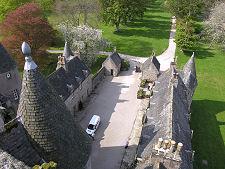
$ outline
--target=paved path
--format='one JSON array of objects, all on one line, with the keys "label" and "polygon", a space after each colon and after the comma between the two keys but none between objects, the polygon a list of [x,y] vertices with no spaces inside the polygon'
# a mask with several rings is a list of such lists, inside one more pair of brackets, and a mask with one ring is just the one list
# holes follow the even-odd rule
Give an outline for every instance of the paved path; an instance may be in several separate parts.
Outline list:
[{"label": "paved path", "polygon": [[[157,56],[157,58],[160,63],[160,71],[164,71],[168,69],[170,67],[170,63],[173,61],[174,61],[176,46],[176,42],[175,44],[174,39],[176,32],[176,30],[175,29],[171,29],[169,42],[169,46],[161,55]],[[176,20],[173,16],[172,21],[172,26],[175,25],[176,21]]]},{"label": "paved path", "polygon": [[124,152],[125,151],[124,146],[126,142],[129,137],[136,117],[139,104],[140,100],[137,100],[136,96],[138,88],[140,74],[135,72],[135,64],[131,63],[131,67],[129,71],[124,71],[120,73],[118,77],[113,78],[108,76],[104,80],[98,87],[94,92],[96,93],[87,106],[83,112],[81,112],[83,117],[80,123],[85,130],[92,116],[95,114],[99,115],[101,118],[101,122],[95,136],[94,142],[93,140],[91,157],[92,161],[92,169],[119,169]]}]

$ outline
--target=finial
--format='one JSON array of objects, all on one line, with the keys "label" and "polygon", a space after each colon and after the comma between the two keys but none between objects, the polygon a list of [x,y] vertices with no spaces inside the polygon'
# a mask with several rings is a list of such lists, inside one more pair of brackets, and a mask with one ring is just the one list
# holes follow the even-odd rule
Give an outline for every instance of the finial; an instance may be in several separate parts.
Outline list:
[{"label": "finial", "polygon": [[115,45],[114,48],[114,52],[117,52],[117,49]]},{"label": "finial", "polygon": [[37,66],[32,59],[31,55],[30,57],[31,51],[31,49],[29,45],[25,42],[24,41],[21,47],[22,51],[22,52],[25,56],[25,61],[24,70],[31,70],[37,68]]},{"label": "finial", "polygon": [[25,42],[24,41],[21,47],[22,51],[22,52],[25,56],[29,56],[31,53],[31,49],[29,45]]}]

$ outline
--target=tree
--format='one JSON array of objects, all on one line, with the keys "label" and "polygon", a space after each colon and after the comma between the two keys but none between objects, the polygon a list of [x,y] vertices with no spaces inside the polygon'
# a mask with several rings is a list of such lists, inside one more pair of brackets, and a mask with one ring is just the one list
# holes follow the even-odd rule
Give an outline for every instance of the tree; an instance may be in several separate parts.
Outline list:
[{"label": "tree", "polygon": [[191,49],[195,47],[196,45],[197,36],[194,31],[194,28],[192,26],[192,21],[186,22],[185,24],[182,20],[178,20],[177,28],[175,37],[175,41],[178,47],[179,47],[183,50]]},{"label": "tree", "polygon": [[12,56],[16,56],[18,57],[23,55],[20,51],[21,45],[23,41],[25,41],[29,43],[32,49],[32,56],[36,57],[37,60],[39,58],[35,56],[38,56],[41,51],[45,51],[46,47],[50,45],[52,42],[54,38],[55,32],[50,24],[43,17],[43,12],[40,8],[40,4],[38,3],[30,2],[32,3],[27,3],[22,6],[21,6],[16,10],[11,12],[3,21],[1,25],[1,33],[3,37],[2,43],[4,46]]},{"label": "tree", "polygon": [[96,61],[97,57],[96,53],[98,53],[98,51],[102,50],[108,47],[109,46],[109,42],[102,38],[102,31],[97,29],[92,28],[86,25],[80,26],[64,25],[66,24],[60,23],[62,24],[58,25],[59,30],[63,32],[65,40],[71,45],[71,49],[74,51],[78,51],[81,52],[81,57],[84,62],[89,66],[91,66]]},{"label": "tree", "polygon": [[204,6],[203,0],[167,0],[166,3],[166,8],[174,15],[178,18],[184,19],[187,20],[193,19],[197,14],[201,13],[201,11]]},{"label": "tree", "polygon": [[[100,18],[100,14],[101,8],[99,3],[98,0],[60,0],[56,2],[55,9],[56,13],[62,17],[64,23],[75,26],[83,25],[81,24],[92,26],[97,26],[96,22],[97,23],[98,23]],[[63,21],[62,20],[58,22],[60,23]]]},{"label": "tree", "polygon": [[220,43],[221,47],[224,48],[225,48],[225,2],[219,2],[221,3],[216,3],[214,7],[212,7],[211,12],[208,19],[204,21],[204,29],[203,33],[205,34],[206,39],[210,41],[210,46],[211,48],[212,44]]},{"label": "tree", "polygon": [[2,21],[7,15],[7,14],[16,9],[20,6],[26,3],[32,1],[30,0],[18,0],[20,1],[16,0],[1,0],[0,3],[0,22],[2,22]]},{"label": "tree", "polygon": [[134,21],[136,17],[141,17],[143,16],[145,11],[146,11],[147,3],[148,5],[149,0],[106,0],[100,0],[102,5],[102,10],[103,20],[104,20],[106,24],[111,23],[115,25],[116,27],[116,32],[118,32],[120,23],[126,24],[129,21]]},{"label": "tree", "polygon": [[40,3],[41,7],[44,12],[48,12],[53,8],[55,0],[0,0],[0,22],[4,21],[3,20],[7,15],[8,14],[12,11],[17,9],[20,6],[25,4],[26,3],[34,1],[35,2]]}]

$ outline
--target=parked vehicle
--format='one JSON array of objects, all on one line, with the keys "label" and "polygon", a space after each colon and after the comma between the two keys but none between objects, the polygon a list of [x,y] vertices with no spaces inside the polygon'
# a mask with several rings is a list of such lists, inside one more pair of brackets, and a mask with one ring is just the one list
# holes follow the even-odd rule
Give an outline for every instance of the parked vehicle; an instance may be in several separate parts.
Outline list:
[{"label": "parked vehicle", "polygon": [[94,116],[92,117],[86,130],[87,134],[88,134],[92,137],[94,137],[95,133],[95,132],[97,129],[100,123],[100,116],[96,115],[92,115]]}]

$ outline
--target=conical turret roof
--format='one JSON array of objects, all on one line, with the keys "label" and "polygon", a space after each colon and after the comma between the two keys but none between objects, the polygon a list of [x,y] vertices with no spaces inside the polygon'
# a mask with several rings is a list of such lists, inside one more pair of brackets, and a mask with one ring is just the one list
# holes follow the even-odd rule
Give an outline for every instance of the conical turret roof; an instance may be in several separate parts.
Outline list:
[{"label": "conical turret roof", "polygon": [[5,49],[1,43],[0,44],[0,74],[3,73],[7,72],[13,69],[17,66],[17,64],[13,59],[8,53]]},{"label": "conical turret roof", "polygon": [[194,51],[191,57],[188,61],[183,68],[183,71],[185,75],[189,73],[190,71],[192,75],[194,75],[192,76],[196,78],[196,71],[195,66],[194,55]]},{"label": "conical turret roof", "polygon": [[66,59],[67,61],[70,60],[70,56],[74,56],[74,55],[71,50],[66,40],[65,43],[63,55]]},{"label": "conical turret roof", "polygon": [[26,60],[25,65],[34,65],[24,69],[22,87],[19,106],[18,111],[18,115],[21,116],[22,122],[29,136],[31,143],[39,154],[44,160],[48,162],[52,160],[57,163],[57,167],[64,169],[75,169],[77,168],[82,169],[88,161],[91,149],[91,143],[89,137],[75,121],[70,113],[67,109],[65,104],[61,100],[56,92],[46,79],[37,66],[35,67],[31,57],[26,56]]}]

